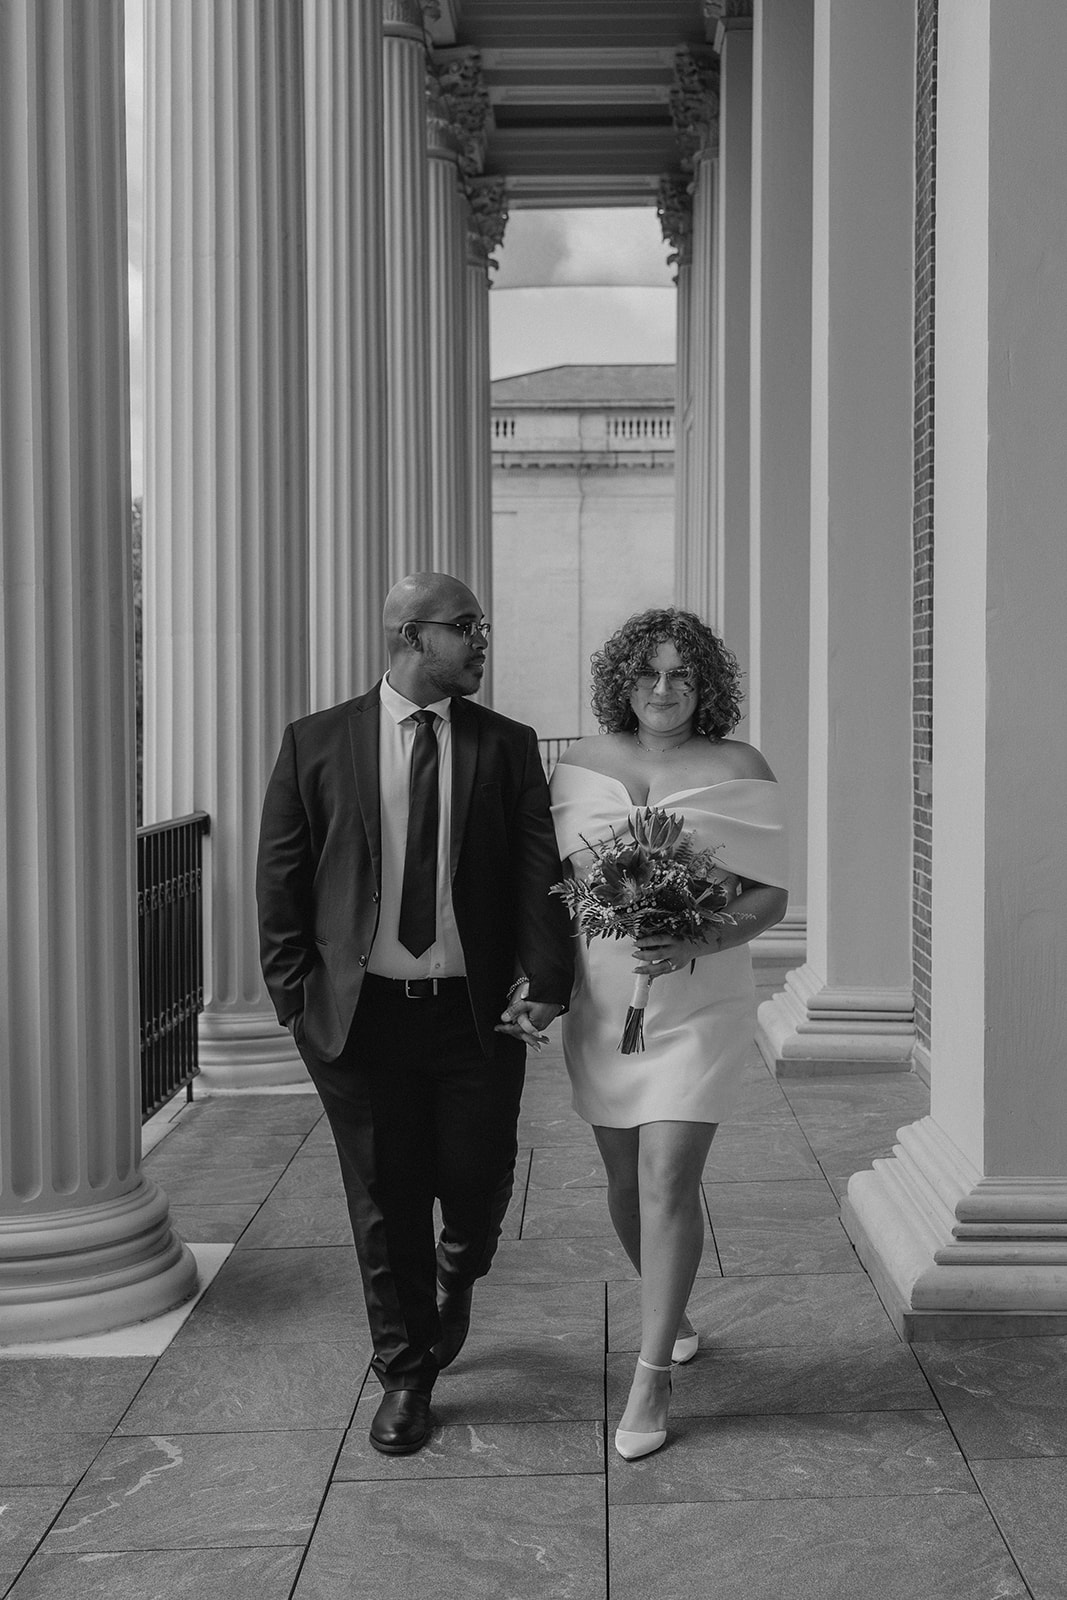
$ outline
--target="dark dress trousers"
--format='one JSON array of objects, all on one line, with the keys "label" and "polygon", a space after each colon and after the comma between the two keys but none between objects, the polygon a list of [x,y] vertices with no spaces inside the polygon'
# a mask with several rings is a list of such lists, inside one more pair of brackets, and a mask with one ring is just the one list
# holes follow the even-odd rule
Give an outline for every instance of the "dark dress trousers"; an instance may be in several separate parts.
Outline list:
[{"label": "dark dress trousers", "polygon": [[[562,874],[550,815],[547,786],[532,730],[462,698],[452,700],[451,874],[453,906],[467,977],[442,980],[436,995],[409,999],[403,985],[367,973],[381,896],[381,807],[378,767],[380,701],[377,690],[287,726],[264,802],[257,877],[262,966],[279,1021],[289,1027],[328,1114],[343,1174],[374,1347],[373,1366],[385,1389],[431,1388],[437,1369],[430,1350],[440,1335],[435,1283],[461,1290],[488,1271],[512,1188],[526,1046],[494,1031],[516,971],[529,975],[531,1000],[567,1004],[573,976],[573,941],[566,911],[548,889]],[[434,1197],[441,1201],[443,1235],[434,1241]]]}]

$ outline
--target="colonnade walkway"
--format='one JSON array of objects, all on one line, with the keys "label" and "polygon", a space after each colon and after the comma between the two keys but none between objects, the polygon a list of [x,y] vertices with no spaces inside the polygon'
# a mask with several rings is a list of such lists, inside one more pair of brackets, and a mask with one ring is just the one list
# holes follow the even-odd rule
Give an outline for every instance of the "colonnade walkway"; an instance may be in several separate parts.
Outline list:
[{"label": "colonnade walkway", "polygon": [[386,1459],[369,1449],[366,1430],[378,1400],[336,1161],[318,1102],[310,1093],[215,1096],[173,1108],[145,1167],[169,1190],[177,1225],[212,1280],[190,1314],[78,1345],[80,1354],[8,1352],[0,1366],[0,1595],[19,1600],[564,1600],[983,1600],[1067,1595],[1061,1512],[1067,1500],[1067,1338],[904,1345],[837,1221],[837,1197],[850,1173],[891,1148],[897,1127],[925,1113],[926,1089],[911,1075],[776,1082],[753,1052],[742,1112],[717,1135],[706,1172],[707,1244],[690,1310],[703,1340],[696,1360],[676,1372],[669,1443],[658,1455],[627,1465],[609,1447],[638,1347],[637,1284],[609,1226],[601,1171],[589,1130],[573,1116],[557,1044],[531,1063],[522,1119],[519,1181],[493,1273],[476,1290],[471,1338],[434,1393],[435,1435],[417,1456]]}]

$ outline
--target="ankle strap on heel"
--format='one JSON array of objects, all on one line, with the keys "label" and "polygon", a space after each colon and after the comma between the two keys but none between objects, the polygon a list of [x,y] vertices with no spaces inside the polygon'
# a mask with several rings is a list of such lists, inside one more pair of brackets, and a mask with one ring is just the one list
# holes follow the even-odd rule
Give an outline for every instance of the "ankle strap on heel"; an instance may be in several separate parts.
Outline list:
[{"label": "ankle strap on heel", "polygon": [[649,1370],[660,1372],[670,1372],[672,1369],[672,1365],[663,1366],[659,1366],[648,1362],[638,1354],[637,1360],[637,1364]]}]

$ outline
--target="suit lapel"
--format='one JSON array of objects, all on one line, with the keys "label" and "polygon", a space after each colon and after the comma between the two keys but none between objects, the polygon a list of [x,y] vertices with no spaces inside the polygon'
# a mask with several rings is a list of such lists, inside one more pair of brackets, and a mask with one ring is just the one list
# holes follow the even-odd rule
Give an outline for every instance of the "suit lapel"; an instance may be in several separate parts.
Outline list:
[{"label": "suit lapel", "polygon": [[479,736],[476,711],[462,699],[454,698],[452,702],[451,724],[452,744],[452,788],[450,854],[451,876],[454,881],[461,851],[477,765]]},{"label": "suit lapel", "polygon": [[380,698],[376,688],[354,704],[349,723],[355,784],[364,827],[372,858],[377,888],[381,890],[381,826],[379,764],[379,736]]}]

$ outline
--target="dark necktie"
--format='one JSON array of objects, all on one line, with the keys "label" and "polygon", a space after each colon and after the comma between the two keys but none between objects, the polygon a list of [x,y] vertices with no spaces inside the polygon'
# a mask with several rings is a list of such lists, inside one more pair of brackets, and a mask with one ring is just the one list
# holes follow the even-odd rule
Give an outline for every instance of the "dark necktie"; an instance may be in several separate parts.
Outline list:
[{"label": "dark necktie", "polygon": [[399,941],[415,956],[419,956],[434,942],[436,930],[437,890],[438,775],[438,745],[435,731],[436,713],[421,709],[411,717],[417,724],[413,746],[410,774],[408,823],[399,926]]}]

